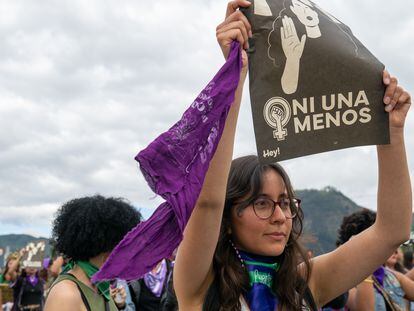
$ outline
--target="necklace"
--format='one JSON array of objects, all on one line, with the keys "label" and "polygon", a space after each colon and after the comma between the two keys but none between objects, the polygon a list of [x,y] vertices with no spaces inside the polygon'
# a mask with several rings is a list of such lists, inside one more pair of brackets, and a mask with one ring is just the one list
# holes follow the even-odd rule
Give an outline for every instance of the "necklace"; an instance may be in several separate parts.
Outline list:
[{"label": "necklace", "polygon": [[231,239],[229,239],[229,241],[236,253],[236,254],[240,261],[243,268],[245,267],[244,261],[241,256],[238,249],[236,247]]},{"label": "necklace", "polygon": [[275,278],[275,274],[279,268],[279,264],[276,257],[264,256],[249,253],[243,250],[238,250],[231,239],[229,239],[229,243],[233,248],[238,258],[249,277],[249,288],[243,295],[251,311],[275,310],[278,304],[278,297],[273,292],[273,281]]}]

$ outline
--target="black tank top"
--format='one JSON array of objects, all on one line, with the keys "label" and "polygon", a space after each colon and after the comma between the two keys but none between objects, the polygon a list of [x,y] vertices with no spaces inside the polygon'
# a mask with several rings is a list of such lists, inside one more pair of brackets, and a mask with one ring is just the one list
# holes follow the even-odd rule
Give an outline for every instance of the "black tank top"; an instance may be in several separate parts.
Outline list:
[{"label": "black tank top", "polygon": [[22,285],[22,294],[20,302],[21,307],[22,306],[35,305],[40,305],[42,304],[43,288],[43,283],[39,279],[36,285],[34,286],[29,282],[25,279]]}]

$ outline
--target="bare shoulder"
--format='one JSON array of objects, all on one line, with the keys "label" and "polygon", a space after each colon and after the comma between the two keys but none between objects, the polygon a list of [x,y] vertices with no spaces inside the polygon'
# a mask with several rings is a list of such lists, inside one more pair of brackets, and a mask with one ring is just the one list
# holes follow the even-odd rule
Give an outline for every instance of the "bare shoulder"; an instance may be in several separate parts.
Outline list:
[{"label": "bare shoulder", "polygon": [[64,280],[53,286],[48,295],[45,306],[45,311],[51,311],[58,310],[62,311],[71,310],[83,310],[83,302],[77,286],[75,283],[69,280]]}]

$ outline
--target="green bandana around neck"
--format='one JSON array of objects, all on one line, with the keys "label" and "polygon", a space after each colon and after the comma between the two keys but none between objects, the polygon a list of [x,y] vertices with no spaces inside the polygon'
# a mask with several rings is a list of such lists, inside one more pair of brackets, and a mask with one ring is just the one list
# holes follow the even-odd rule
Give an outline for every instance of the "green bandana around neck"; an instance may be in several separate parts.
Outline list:
[{"label": "green bandana around neck", "polygon": [[[272,288],[273,278],[273,271],[277,272],[279,268],[279,264],[277,263],[266,263],[255,261],[249,261],[247,260],[244,262],[247,266],[254,267],[257,269],[248,269],[248,271],[250,282],[250,286],[253,286],[255,284],[260,284],[258,283],[265,285],[271,289]],[[261,271],[258,270],[257,267],[259,267],[266,268]]]},{"label": "green bandana around neck", "polygon": [[250,281],[250,288],[244,296],[248,304],[251,311],[276,310],[279,303],[278,297],[273,293],[272,286],[275,279],[275,274],[281,266],[276,257],[262,256],[235,249],[240,259],[242,264],[246,269],[248,273]]},{"label": "green bandana around neck", "polygon": [[[71,260],[64,268],[62,272],[63,273],[65,273],[70,270],[74,268],[75,265],[79,266],[89,279],[91,279],[93,275],[99,271],[99,269],[94,265],[88,261],[83,261],[79,260],[77,261]],[[103,281],[98,283],[97,282],[96,287],[97,287],[99,292],[105,299],[109,301],[111,299],[110,292],[110,282],[108,281]]]}]

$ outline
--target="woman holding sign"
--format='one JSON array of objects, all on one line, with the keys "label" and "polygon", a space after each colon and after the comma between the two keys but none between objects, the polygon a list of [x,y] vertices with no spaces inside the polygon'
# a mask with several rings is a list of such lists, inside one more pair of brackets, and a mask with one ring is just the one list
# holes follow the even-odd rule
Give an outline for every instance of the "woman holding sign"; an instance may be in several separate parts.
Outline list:
[{"label": "woman holding sign", "polygon": [[[410,95],[397,85],[397,80],[385,72],[382,79],[387,87],[384,99],[385,108],[390,117],[391,145],[377,146],[378,154],[379,178],[377,217],[375,224],[331,253],[308,260],[301,251],[298,240],[302,230],[303,216],[299,199],[295,195],[287,174],[278,164],[260,165],[256,156],[242,157],[231,162],[235,131],[243,86],[247,71],[247,54],[243,51],[243,67],[234,102],[228,116],[223,134],[209,169],[200,195],[184,233],[184,237],[177,254],[174,275],[174,286],[180,310],[302,310],[315,310],[362,281],[387,259],[398,246],[409,238],[412,208],[411,189],[404,144],[404,123],[411,104]],[[217,38],[224,55],[227,59],[233,39],[237,41],[245,48],[249,47],[247,41],[252,31],[247,19],[237,8],[250,6],[250,2],[243,0],[229,2],[225,21],[217,27]]]}]

